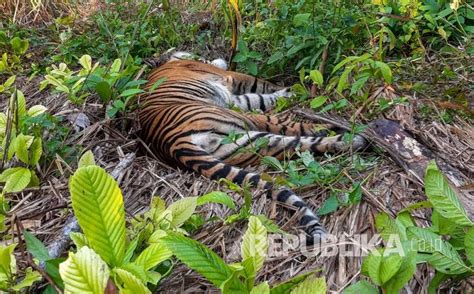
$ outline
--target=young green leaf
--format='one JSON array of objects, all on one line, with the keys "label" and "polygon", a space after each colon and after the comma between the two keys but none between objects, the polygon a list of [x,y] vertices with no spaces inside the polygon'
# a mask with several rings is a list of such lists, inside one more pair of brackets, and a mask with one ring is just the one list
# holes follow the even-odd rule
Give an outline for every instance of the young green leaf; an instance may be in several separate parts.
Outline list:
[{"label": "young green leaf", "polygon": [[261,163],[273,168],[279,171],[284,171],[283,165],[281,163],[277,158],[270,156],[264,156],[261,161]]},{"label": "young green leaf", "polygon": [[47,249],[43,243],[31,233],[25,230],[24,232],[23,230],[23,235],[25,240],[28,252],[30,252],[33,256],[34,257],[40,261],[45,261],[51,259],[51,257],[50,257]]},{"label": "young green leaf", "polygon": [[36,165],[39,161],[41,157],[43,151],[42,148],[42,139],[39,137],[35,137],[32,142],[29,149],[29,157],[28,161],[30,165]]},{"label": "young green leaf", "polygon": [[449,184],[447,180],[439,170],[434,162],[431,162],[428,166],[424,180],[425,184],[425,193],[435,209],[443,216],[462,226],[472,226],[473,224],[467,215],[453,188]]},{"label": "young green leaf", "polygon": [[318,215],[324,215],[328,214],[337,210],[339,206],[339,202],[338,198],[334,195],[333,195],[326,199],[322,206],[318,211]]},{"label": "young green leaf", "polygon": [[391,255],[383,258],[381,263],[379,272],[380,280],[382,285],[386,283],[388,281],[397,273],[400,268],[402,264],[402,258],[399,254],[393,254]]},{"label": "young green leaf", "polygon": [[312,109],[316,109],[320,107],[327,101],[328,97],[326,96],[319,96],[314,98],[313,98],[311,102],[310,101],[310,105]]},{"label": "young green leaf", "polygon": [[375,61],[375,65],[378,69],[379,68],[386,83],[391,84],[392,82],[392,73],[390,68],[386,63],[378,61]]},{"label": "young green leaf", "polygon": [[465,236],[464,242],[466,254],[470,263],[471,263],[471,266],[474,266],[474,227],[471,227],[467,232]]},{"label": "young green leaf", "polygon": [[[173,232],[168,232],[168,234],[159,241],[174,253],[173,254],[190,268],[198,272],[217,287],[221,287],[233,274],[233,270],[215,253],[200,243],[196,241]],[[232,285],[232,289],[240,290],[246,288],[237,278],[230,282]]]},{"label": "young green leaf", "polygon": [[122,92],[119,96],[124,97],[132,96],[140,93],[144,93],[144,91],[140,89],[136,88],[131,88],[133,89],[128,89]]},{"label": "young green leaf", "polygon": [[124,256],[126,238],[125,231],[125,213],[122,194],[115,180],[101,168],[97,166],[86,166],[77,170],[70,180],[69,187],[71,194],[72,206],[80,226],[84,233],[91,247],[109,264],[116,266],[121,264]]},{"label": "young green leaf", "polygon": [[413,245],[417,246],[416,250],[420,253],[428,253],[426,260],[429,263],[439,271],[448,274],[460,274],[471,271],[464,263],[454,247],[439,236],[425,228],[411,227],[407,229],[408,238],[413,241]]},{"label": "young green leaf", "polygon": [[71,236],[70,237],[77,249],[79,249],[85,246],[89,246],[88,243],[88,242],[84,234],[77,232],[71,232],[69,236]]},{"label": "young green leaf", "polygon": [[270,290],[270,294],[284,294],[288,293],[299,284],[309,276],[315,273],[315,271],[311,271],[303,274],[301,274],[287,281],[280,284],[279,284]]},{"label": "young green leaf", "polygon": [[267,253],[268,246],[267,235],[267,231],[258,218],[252,215],[249,219],[248,228],[244,234],[241,249],[241,253],[243,261],[252,258],[253,262],[253,267],[256,273],[262,267],[266,257]]},{"label": "young green leaf", "polygon": [[362,294],[360,293],[367,294],[378,294],[379,292],[376,286],[373,285],[367,281],[363,280],[361,280],[356,283],[348,287],[343,290],[342,294]]},{"label": "young green leaf", "polygon": [[171,224],[175,227],[179,227],[194,213],[197,206],[197,197],[186,197],[175,202],[171,204],[168,208],[172,214],[172,219]]},{"label": "young green leaf", "polygon": [[267,281],[266,281],[252,288],[250,294],[270,294],[270,288]]},{"label": "young green leaf", "polygon": [[65,262],[61,263],[59,271],[65,285],[65,291],[71,293],[86,293],[103,294],[106,287],[110,272],[108,267],[104,261],[91,249],[87,247],[83,247],[76,252],[78,253],[69,252],[69,257]]},{"label": "young green leaf", "polygon": [[207,203],[217,203],[225,205],[230,208],[235,210],[236,208],[235,204],[232,198],[225,193],[223,192],[218,191],[214,191],[199,197],[197,200],[197,206],[199,206],[203,205]]},{"label": "young green leaf", "polygon": [[314,70],[310,71],[310,78],[313,82],[314,83],[319,86],[322,86],[324,82],[322,73],[318,70]]},{"label": "young green leaf", "polygon": [[13,274],[17,273],[16,272],[16,261],[13,252],[16,246],[16,244],[12,244],[7,246],[0,245],[0,282],[3,280],[9,280]]},{"label": "young green leaf", "polygon": [[307,278],[293,289],[290,293],[293,294],[309,294],[307,293],[316,294],[325,294],[326,292],[326,287],[327,289],[326,283],[324,277],[320,278],[317,278],[310,276]]},{"label": "young green leaf", "polygon": [[18,283],[12,287],[11,288],[12,290],[17,291],[19,292],[20,290],[31,286],[34,282],[39,281],[43,278],[42,277],[40,273],[36,271],[34,271],[30,268],[27,268],[25,272],[25,277]]},{"label": "young green leaf", "polygon": [[134,262],[136,264],[143,265],[144,269],[148,271],[160,263],[168,259],[172,256],[172,252],[162,245],[163,244],[155,243],[148,246],[137,258]]},{"label": "young green leaf", "polygon": [[83,68],[85,70],[88,72],[90,72],[92,68],[92,59],[90,55],[84,55],[79,59],[79,63]]},{"label": "young green leaf", "polygon": [[119,286],[122,290],[121,293],[125,293],[129,294],[136,293],[151,294],[151,292],[144,284],[140,279],[128,271],[127,271],[123,269],[116,268],[118,269],[114,269],[114,271],[120,279],[122,283],[123,284]]},{"label": "young green leaf", "polygon": [[91,150],[89,150],[83,154],[79,160],[78,164],[78,168],[84,167],[87,166],[95,166],[96,164],[94,157],[94,155]]},{"label": "young green leaf", "polygon": [[45,106],[41,105],[35,105],[30,108],[29,108],[27,112],[28,116],[33,117],[39,116],[40,115],[47,111],[47,108]]},{"label": "young green leaf", "polygon": [[19,192],[26,188],[30,182],[31,178],[31,172],[29,169],[21,167],[16,167],[14,168],[10,168],[4,171],[0,176],[0,182],[5,182],[5,185],[3,189],[4,192],[12,193]]},{"label": "young green leaf", "polygon": [[416,252],[410,250],[403,258],[400,266],[398,270],[394,276],[389,279],[386,283],[384,283],[383,287],[386,291],[386,294],[396,294],[408,283],[415,273],[416,269]]}]

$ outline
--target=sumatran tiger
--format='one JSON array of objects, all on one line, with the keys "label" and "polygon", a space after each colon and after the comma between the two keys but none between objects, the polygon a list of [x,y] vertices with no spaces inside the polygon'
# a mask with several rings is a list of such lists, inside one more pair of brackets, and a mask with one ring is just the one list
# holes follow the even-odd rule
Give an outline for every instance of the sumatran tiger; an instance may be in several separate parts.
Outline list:
[{"label": "sumatran tiger", "polygon": [[[262,156],[272,156],[281,160],[286,154],[298,148],[302,151],[308,150],[315,153],[338,152],[351,147],[355,150],[365,146],[366,142],[361,136],[355,135],[351,146],[343,142],[342,135],[328,136],[328,130],[321,130],[321,125],[293,121],[289,118],[283,119],[273,116],[246,112],[266,111],[274,108],[278,98],[291,96],[289,89],[252,76],[226,70],[218,67],[223,62],[218,60],[210,64],[189,60],[183,60],[180,53],[150,73],[146,93],[140,99],[139,123],[142,129],[142,137],[156,156],[161,160],[173,166],[178,166],[197,172],[211,179],[225,178],[237,184],[247,183],[268,191],[268,195],[280,202],[292,207],[300,213],[299,223],[309,236],[309,240],[319,239],[325,234],[325,230],[314,212],[302,199],[286,187],[274,188],[272,183],[262,179],[260,175],[243,169],[247,166],[256,164]],[[261,137],[269,143],[259,149],[258,153],[241,151],[254,145]],[[243,134],[235,137],[234,143],[221,144],[222,140],[231,134]],[[153,85],[159,80],[164,81],[155,90]],[[229,107],[236,107],[242,111],[233,111]],[[328,129],[332,129],[331,125],[324,125]]]}]

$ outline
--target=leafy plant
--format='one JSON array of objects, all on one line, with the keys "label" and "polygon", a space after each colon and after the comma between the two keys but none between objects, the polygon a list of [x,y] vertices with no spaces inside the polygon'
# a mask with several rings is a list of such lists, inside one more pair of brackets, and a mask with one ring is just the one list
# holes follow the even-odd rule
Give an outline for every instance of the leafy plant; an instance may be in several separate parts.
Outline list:
[{"label": "leafy plant", "polygon": [[[460,279],[474,275],[473,251],[474,245],[473,233],[474,229],[474,224],[468,217],[454,191],[450,186],[447,180],[432,161],[428,166],[425,177],[425,192],[429,200],[415,204],[403,210],[393,219],[383,212],[376,217],[376,226],[382,238],[386,243],[386,247],[374,251],[365,258],[362,267],[362,273],[370,278],[374,284],[381,287],[385,293],[397,293],[414,275],[417,263],[427,263],[437,271],[429,287],[429,293],[436,293],[436,288],[444,281],[450,279]],[[420,208],[432,208],[432,225],[427,228],[417,227],[410,213]],[[379,293],[375,286],[365,281],[361,281],[346,289],[343,293],[357,293],[363,289],[376,293]]]},{"label": "leafy plant", "polygon": [[17,36],[9,38],[5,32],[5,31],[0,30],[0,49],[5,49],[2,55],[0,62],[0,74],[5,73],[13,74],[14,73],[22,70],[21,58],[27,51],[29,47],[29,43],[28,39],[23,39]]},{"label": "leafy plant", "polygon": [[258,217],[252,216],[249,219],[248,227],[243,237],[241,248],[242,261],[238,263],[227,264],[214,252],[198,242],[177,233],[169,233],[160,240],[176,257],[188,266],[202,275],[220,289],[224,293],[231,293],[235,292],[244,293],[326,293],[326,286],[323,278],[317,279],[311,276],[311,273],[298,276],[271,289],[266,281],[256,285],[255,280],[258,272],[263,266],[267,253],[267,230]]},{"label": "leafy plant", "polygon": [[12,244],[7,246],[3,245],[0,245],[0,290],[11,293],[19,292],[26,289],[31,286],[35,282],[41,280],[41,276],[37,271],[33,271],[29,266],[25,271],[24,276],[22,280],[18,282],[18,276],[16,260],[13,252],[15,248],[16,244]]}]

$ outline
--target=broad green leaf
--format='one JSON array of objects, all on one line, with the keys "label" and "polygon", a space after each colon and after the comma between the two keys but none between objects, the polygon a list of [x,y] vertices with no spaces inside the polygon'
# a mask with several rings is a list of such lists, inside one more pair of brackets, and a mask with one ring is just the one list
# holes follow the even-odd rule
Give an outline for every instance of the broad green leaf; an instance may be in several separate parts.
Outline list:
[{"label": "broad green leaf", "polygon": [[118,269],[114,269],[114,271],[120,279],[122,283],[122,285],[120,285],[121,289],[120,293],[134,294],[138,293],[142,294],[151,293],[149,289],[146,286],[139,278],[128,271],[122,269],[116,268]]},{"label": "broad green leaf", "polygon": [[21,134],[20,134],[16,137],[15,144],[15,153],[17,158],[21,161],[26,164],[29,164],[29,154],[28,150],[32,143],[35,137],[27,135]]},{"label": "broad green leaf", "polygon": [[153,232],[151,236],[149,237],[148,242],[149,244],[158,243],[160,242],[161,238],[165,237],[167,235],[166,231],[162,230],[158,230],[154,232]]},{"label": "broad green leaf", "polygon": [[375,219],[375,225],[380,235],[383,240],[387,241],[390,239],[391,235],[396,235],[400,236],[401,240],[406,240],[406,231],[404,227],[400,225],[387,214],[382,212],[382,213],[377,214],[376,218]]},{"label": "broad green leaf", "polygon": [[120,69],[121,65],[122,64],[121,59],[118,58],[114,60],[110,68],[110,72],[111,74],[116,73],[118,73]]},{"label": "broad green leaf", "polygon": [[65,292],[74,293],[86,293],[103,294],[108,281],[110,272],[108,266],[100,257],[100,256],[91,249],[87,247],[82,247],[76,252],[78,253],[69,252],[69,256],[67,260],[59,265],[59,271],[65,286]]},{"label": "broad green leaf", "polygon": [[402,257],[397,254],[393,254],[391,255],[383,258],[380,267],[379,275],[380,277],[381,284],[384,284],[388,281],[397,273],[400,268],[402,264]]},{"label": "broad green leaf", "polygon": [[89,150],[83,154],[79,160],[78,164],[78,168],[89,166],[95,166],[96,164],[94,157],[94,155],[91,150]]},{"label": "broad green leaf", "polygon": [[253,261],[253,267],[256,273],[260,270],[264,263],[268,248],[267,231],[258,218],[252,215],[249,219],[248,228],[244,234],[241,249],[241,253],[243,261],[244,261],[252,257]]},{"label": "broad green leaf", "polygon": [[85,235],[81,233],[77,232],[71,232],[69,235],[69,236],[73,242],[77,249],[79,249],[85,246],[89,246]]},{"label": "broad green leaf", "polygon": [[51,257],[50,257],[47,249],[43,243],[31,233],[25,230],[23,233],[27,248],[28,252],[30,252],[33,256],[34,257],[40,261],[45,261],[51,259]]},{"label": "broad green leaf", "polygon": [[425,193],[435,209],[444,217],[451,220],[456,223],[463,226],[472,226],[473,224],[466,213],[454,190],[452,189],[447,180],[439,170],[434,162],[431,162],[428,166],[424,180],[425,184]]},{"label": "broad green leaf", "polygon": [[403,258],[401,265],[398,270],[396,274],[387,282],[383,286],[386,291],[386,294],[396,294],[408,283],[415,273],[416,269],[416,252],[410,250]]},{"label": "broad green leaf", "polygon": [[25,277],[18,283],[12,287],[10,288],[15,291],[19,291],[24,288],[30,287],[34,282],[39,281],[43,278],[42,277],[40,273],[36,271],[34,271],[30,268],[27,268],[25,273]]},{"label": "broad green leaf", "polygon": [[284,169],[281,163],[277,158],[270,156],[264,156],[261,161],[261,163],[273,168],[274,169],[280,171],[284,171]]},{"label": "broad green leaf", "polygon": [[28,39],[22,39],[18,37],[15,37],[10,40],[11,47],[15,53],[15,54],[22,55],[27,51],[29,46],[29,42]]},{"label": "broad green leaf", "polygon": [[298,285],[298,284],[304,280],[309,276],[315,273],[316,272],[313,271],[302,274],[301,274],[287,281],[280,284],[279,284],[270,290],[270,294],[285,294],[291,292],[289,291]]},{"label": "broad green leaf", "polygon": [[218,191],[214,191],[209,193],[202,196],[197,199],[197,206],[199,206],[203,205],[207,203],[217,203],[225,205],[230,208],[235,210],[236,208],[235,204],[232,198],[225,193],[223,192]]},{"label": "broad green leaf", "polygon": [[326,284],[324,277],[320,278],[316,278],[311,276],[307,278],[293,289],[290,293],[293,294],[326,294],[327,287]]},{"label": "broad green leaf", "polygon": [[465,236],[464,243],[465,247],[466,255],[468,259],[471,264],[471,266],[474,266],[474,227],[471,227],[467,232]]},{"label": "broad green leaf", "polygon": [[375,61],[375,65],[378,69],[379,68],[386,83],[391,84],[392,82],[392,73],[390,68],[386,63],[378,61]]},{"label": "broad green leaf", "polygon": [[48,110],[47,109],[45,106],[41,105],[35,105],[30,108],[29,108],[27,112],[28,116],[33,117],[35,117],[44,113]]},{"label": "broad green leaf", "polygon": [[98,83],[97,83],[95,87],[95,90],[98,94],[103,102],[108,102],[112,96],[112,90],[108,82],[106,81],[102,81]]},{"label": "broad green leaf", "polygon": [[340,93],[347,87],[349,74],[351,73],[354,68],[354,66],[347,66],[341,75],[339,79],[339,81],[336,90]]},{"label": "broad green leaf", "polygon": [[267,281],[266,281],[252,288],[250,294],[270,294],[270,288]]},{"label": "broad green leaf", "polygon": [[271,220],[269,219],[264,215],[257,215],[254,217],[257,217],[265,228],[266,228],[267,232],[271,233],[286,234],[286,232],[284,231],[276,224]]},{"label": "broad green leaf", "polygon": [[143,241],[141,239],[141,234],[139,234],[136,238],[131,241],[128,245],[124,256],[123,263],[129,263],[138,245],[139,241]]},{"label": "broad green leaf", "polygon": [[313,82],[314,83],[318,85],[318,86],[322,86],[324,82],[323,76],[321,72],[318,70],[314,70],[310,71],[310,78]]},{"label": "broad green leaf", "polygon": [[132,88],[134,89],[128,89],[122,92],[119,96],[124,97],[132,96],[137,94],[145,92],[143,90],[136,88]]},{"label": "broad green leaf", "polygon": [[175,202],[171,204],[168,208],[171,212],[173,217],[171,223],[174,227],[178,227],[182,225],[195,211],[197,204],[197,197],[186,197]]},{"label": "broad green leaf", "polygon": [[442,239],[441,236],[437,235],[426,229],[417,227],[411,227],[407,229],[408,236],[416,247],[416,250],[420,253],[428,253],[426,259],[428,263],[429,263],[439,271],[448,274],[461,274],[472,270],[465,265],[461,258],[452,245]]},{"label": "broad green leaf", "polygon": [[101,168],[97,166],[86,166],[77,170],[70,180],[69,187],[71,194],[72,206],[80,226],[84,233],[91,247],[110,265],[117,266],[121,264],[125,251],[125,244],[126,240],[125,229],[125,214],[122,194],[115,180]]},{"label": "broad green leaf", "polygon": [[79,63],[83,68],[85,70],[88,72],[90,72],[92,68],[92,60],[91,56],[86,54],[87,55],[83,55],[79,60]]},{"label": "broad green leaf", "polygon": [[145,270],[149,270],[151,269],[160,263],[168,259],[172,256],[172,252],[163,245],[159,243],[155,243],[148,246],[137,258],[134,263],[144,266]]},{"label": "broad green leaf", "polygon": [[356,283],[348,287],[343,290],[342,294],[378,294],[379,292],[376,286],[373,285],[367,281],[363,280],[361,280]]},{"label": "broad green leaf", "polygon": [[327,199],[325,201],[322,206],[318,211],[318,215],[324,215],[328,214],[337,210],[339,206],[339,202],[337,197],[334,194]]},{"label": "broad green leaf", "polygon": [[[366,269],[367,267],[368,274],[372,281],[377,285],[382,285],[381,277],[380,276],[380,269],[382,262],[382,258],[381,254],[377,254],[377,252],[373,251],[364,259],[363,263],[366,264]],[[365,267],[364,264],[363,267]]]},{"label": "broad green leaf", "polygon": [[299,26],[306,25],[308,24],[311,13],[301,13],[303,14],[298,14],[294,16],[293,21],[293,25],[297,27]]},{"label": "broad green leaf", "polygon": [[267,64],[272,64],[280,60],[284,57],[283,53],[279,51],[278,51],[271,56],[270,57],[267,62]]},{"label": "broad green leaf", "polygon": [[39,161],[41,157],[43,151],[42,148],[42,139],[39,137],[35,137],[29,149],[29,164],[32,165],[36,165]]},{"label": "broad green leaf", "polygon": [[13,252],[16,246],[16,244],[12,244],[7,246],[0,245],[0,281],[9,280],[11,279],[12,275],[16,273],[16,261]]},{"label": "broad green leaf", "polygon": [[[12,168],[8,169],[8,177],[6,181],[0,176],[5,183],[5,185],[3,189],[5,192],[12,193],[19,192],[26,188],[30,182],[31,178],[31,172],[29,169],[21,167],[14,167],[16,168]],[[5,171],[1,174],[3,175],[6,171]]]},{"label": "broad green leaf", "polygon": [[[168,235],[160,240],[161,244],[165,245],[168,249],[172,251],[175,256],[192,269],[198,272],[217,287],[219,287],[231,277],[233,272],[231,268],[214,252],[200,243],[196,241],[173,232],[168,232]],[[243,289],[246,287],[237,279],[232,283],[235,284],[232,288]]]},{"label": "broad green leaf", "polygon": [[310,105],[312,109],[316,109],[320,107],[327,101],[328,97],[326,96],[317,96],[311,100]]}]

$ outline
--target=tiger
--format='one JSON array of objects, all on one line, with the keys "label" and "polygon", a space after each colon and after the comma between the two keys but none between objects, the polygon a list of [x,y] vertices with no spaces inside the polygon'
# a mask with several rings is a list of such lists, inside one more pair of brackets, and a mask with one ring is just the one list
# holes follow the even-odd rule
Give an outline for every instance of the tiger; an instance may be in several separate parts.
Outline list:
[{"label": "tiger", "polygon": [[[205,62],[185,59],[182,54],[176,54],[168,61],[152,70],[149,75],[144,94],[140,97],[138,118],[143,140],[158,159],[171,166],[175,166],[198,173],[213,180],[226,179],[238,185],[247,184],[267,192],[268,197],[275,199],[299,214],[299,224],[306,233],[307,243],[312,244],[317,240],[321,240],[327,232],[317,215],[309,205],[289,188],[285,186],[276,187],[272,180],[262,179],[260,174],[245,170],[246,167],[258,164],[263,156],[270,156],[282,160],[289,153],[299,150],[322,154],[326,152],[340,152],[347,149],[360,150],[368,144],[361,135],[354,135],[351,145],[344,142],[342,133],[334,134],[335,126],[293,121],[291,115],[285,118],[264,114],[269,110],[274,109],[279,98],[293,96],[290,89],[250,75],[226,70],[224,61]],[[259,140],[266,140],[267,144],[254,152],[247,150]],[[230,144],[222,144],[223,139],[239,133]],[[159,81],[162,83],[156,87],[152,86]]]}]

